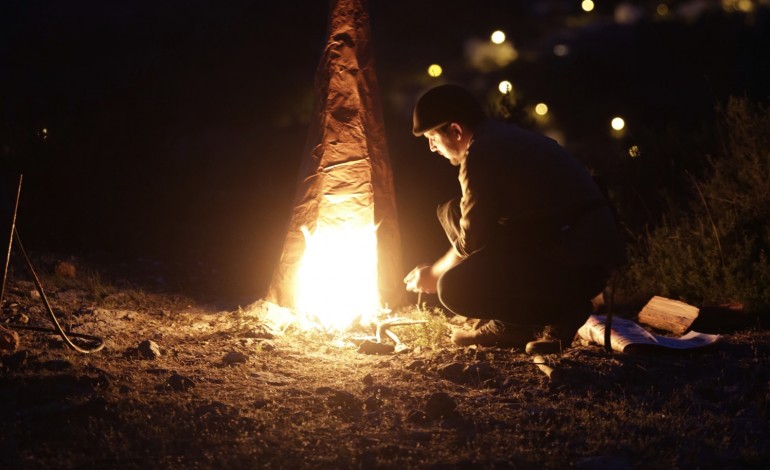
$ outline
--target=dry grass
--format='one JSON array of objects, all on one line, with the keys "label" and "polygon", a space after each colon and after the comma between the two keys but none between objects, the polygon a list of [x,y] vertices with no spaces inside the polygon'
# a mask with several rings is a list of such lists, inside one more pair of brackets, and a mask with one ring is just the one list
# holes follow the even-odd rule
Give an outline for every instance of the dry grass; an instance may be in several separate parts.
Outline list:
[{"label": "dry grass", "polygon": [[[22,332],[22,353],[4,354],[0,388],[0,467],[5,468],[263,468],[563,468],[567,467],[736,468],[764,467],[770,451],[770,387],[770,333],[756,329],[729,335],[715,348],[694,353],[656,356],[608,355],[594,346],[577,346],[547,359],[560,374],[549,381],[520,350],[488,348],[457,349],[448,345],[448,327],[440,311],[411,308],[397,313],[430,320],[427,325],[395,329],[409,349],[399,354],[373,356],[357,353],[356,346],[292,332],[270,340],[252,337],[260,325],[260,315],[242,310],[220,311],[177,295],[123,293],[121,286],[111,286],[115,309],[95,300],[84,285],[50,293],[51,303],[70,313],[77,330],[105,336],[107,347],[100,353],[86,356],[71,352],[57,338]],[[28,281],[11,279],[7,296],[36,321]],[[154,360],[140,357],[134,350],[142,340],[157,341],[163,354]],[[456,406],[432,410],[428,399],[436,393],[446,393]],[[242,352],[243,362],[225,363],[229,352]],[[6,307],[2,319],[12,314]]]}]

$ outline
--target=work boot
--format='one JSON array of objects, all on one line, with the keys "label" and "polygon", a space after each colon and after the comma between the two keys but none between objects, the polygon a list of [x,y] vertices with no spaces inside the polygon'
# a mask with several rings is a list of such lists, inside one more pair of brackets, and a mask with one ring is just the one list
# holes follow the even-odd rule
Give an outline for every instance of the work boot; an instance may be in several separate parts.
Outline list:
[{"label": "work boot", "polygon": [[512,325],[496,320],[480,320],[473,330],[459,330],[454,332],[452,336],[452,341],[455,345],[464,347],[473,345],[486,346],[515,347],[521,347],[529,340],[533,339],[532,333],[529,329]]}]

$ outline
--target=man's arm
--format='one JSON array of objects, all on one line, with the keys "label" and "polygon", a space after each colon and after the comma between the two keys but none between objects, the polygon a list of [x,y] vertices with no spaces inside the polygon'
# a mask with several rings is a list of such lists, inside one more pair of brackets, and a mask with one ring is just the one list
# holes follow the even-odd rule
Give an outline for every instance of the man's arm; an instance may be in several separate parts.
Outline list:
[{"label": "man's arm", "polygon": [[419,266],[413,269],[404,279],[408,291],[414,292],[435,293],[437,290],[437,283],[439,278],[447,271],[460,262],[461,258],[453,248],[450,248],[447,253],[437,260],[431,265]]}]

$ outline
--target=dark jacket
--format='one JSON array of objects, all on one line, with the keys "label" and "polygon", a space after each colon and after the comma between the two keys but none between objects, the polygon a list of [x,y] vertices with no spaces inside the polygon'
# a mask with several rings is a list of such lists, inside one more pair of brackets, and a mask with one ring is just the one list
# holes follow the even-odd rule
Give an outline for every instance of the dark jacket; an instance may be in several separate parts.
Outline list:
[{"label": "dark jacket", "polygon": [[612,214],[603,195],[582,164],[554,140],[513,125],[487,119],[476,128],[466,159],[460,164],[459,179],[463,198],[458,202],[451,202],[439,208],[439,216],[457,253],[463,257],[492,244],[512,245],[524,249],[541,249],[544,256],[552,257],[571,265],[601,265],[611,269],[622,260],[622,249]]}]

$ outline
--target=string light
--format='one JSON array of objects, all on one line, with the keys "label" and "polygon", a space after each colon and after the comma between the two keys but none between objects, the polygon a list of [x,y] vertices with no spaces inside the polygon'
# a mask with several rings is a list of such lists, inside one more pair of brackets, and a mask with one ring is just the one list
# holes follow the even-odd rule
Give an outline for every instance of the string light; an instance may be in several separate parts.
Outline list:
[{"label": "string light", "polygon": [[581,8],[586,12],[590,12],[594,9],[595,5],[593,1],[591,0],[584,0],[581,4]]},{"label": "string light", "polygon": [[617,131],[623,130],[625,126],[625,121],[620,117],[614,117],[611,121],[611,128]]},{"label": "string light", "polygon": [[513,86],[510,81],[504,80],[500,82],[498,87],[499,91],[503,94],[507,94],[512,92],[513,88]]},{"label": "string light", "polygon": [[505,41],[506,37],[505,33],[503,31],[497,30],[492,33],[491,37],[491,41],[495,44],[501,44]]},{"label": "string light", "polygon": [[433,64],[428,67],[428,72],[429,76],[434,77],[438,77],[442,75],[443,71],[442,67],[437,64]]},{"label": "string light", "polygon": [[548,112],[548,106],[544,103],[538,103],[535,107],[535,113],[540,116],[545,116]]},{"label": "string light", "polygon": [[656,11],[659,16],[666,16],[669,12],[669,8],[666,4],[662,3],[657,6]]}]

